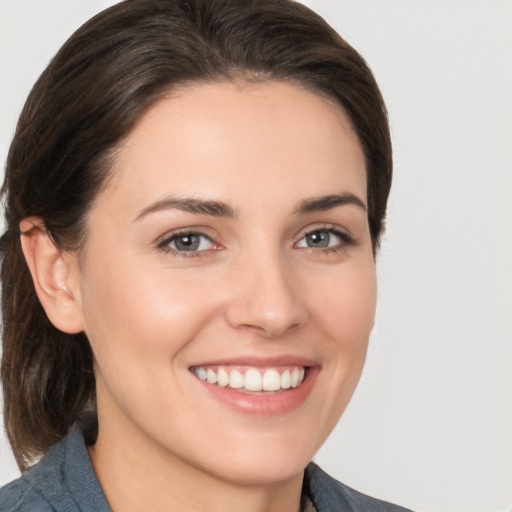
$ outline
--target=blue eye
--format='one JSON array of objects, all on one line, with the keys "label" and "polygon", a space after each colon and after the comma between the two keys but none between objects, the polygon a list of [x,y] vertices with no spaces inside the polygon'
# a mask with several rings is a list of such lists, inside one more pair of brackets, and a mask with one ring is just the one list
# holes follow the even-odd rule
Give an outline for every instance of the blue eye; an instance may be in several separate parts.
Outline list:
[{"label": "blue eye", "polygon": [[210,238],[205,235],[197,233],[180,233],[172,236],[163,241],[159,246],[181,252],[197,252],[204,251],[215,248],[215,245]]},{"label": "blue eye", "polygon": [[303,236],[296,245],[296,247],[303,248],[322,249],[335,248],[339,248],[351,242],[351,238],[347,235],[334,229],[319,229],[310,232]]}]

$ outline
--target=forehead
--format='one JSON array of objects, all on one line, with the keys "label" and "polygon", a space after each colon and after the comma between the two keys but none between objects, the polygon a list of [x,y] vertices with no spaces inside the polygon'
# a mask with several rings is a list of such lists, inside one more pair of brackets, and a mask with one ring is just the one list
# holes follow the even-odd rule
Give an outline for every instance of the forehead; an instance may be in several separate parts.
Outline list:
[{"label": "forehead", "polygon": [[303,194],[309,189],[308,195],[336,193],[342,188],[366,197],[366,176],[364,155],[358,139],[342,107],[335,101],[295,85],[282,82],[267,82],[254,84],[223,82],[189,86],[174,92],[154,105],[139,121],[117,152],[113,178],[107,193],[123,192],[140,200],[154,200],[157,194],[193,195],[197,194],[220,198],[228,202],[245,203],[257,193],[263,198],[281,194],[282,199],[294,194]]}]

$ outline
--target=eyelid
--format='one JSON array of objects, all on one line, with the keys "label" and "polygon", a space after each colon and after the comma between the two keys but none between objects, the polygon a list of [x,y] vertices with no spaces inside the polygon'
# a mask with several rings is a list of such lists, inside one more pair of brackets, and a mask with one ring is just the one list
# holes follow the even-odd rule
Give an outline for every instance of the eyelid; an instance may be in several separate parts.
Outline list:
[{"label": "eyelid", "polygon": [[[211,251],[218,250],[222,248],[215,240],[212,235],[207,233],[208,229],[201,227],[192,226],[192,227],[179,228],[166,233],[158,238],[154,243],[155,249],[175,254],[176,256],[189,257],[195,257],[200,256]],[[188,235],[202,237],[208,239],[214,247],[210,249],[205,249],[197,251],[186,251],[173,248],[168,245],[178,237]]]},{"label": "eyelid", "polygon": [[[356,241],[354,237],[346,230],[337,225],[329,224],[322,225],[316,225],[307,228],[300,233],[293,247],[304,249],[310,249],[316,252],[335,250],[340,250],[351,245],[355,245]],[[324,231],[330,233],[340,238],[341,242],[339,245],[322,248],[304,247],[298,247],[299,242],[303,240],[307,235],[317,232],[321,232]]]}]

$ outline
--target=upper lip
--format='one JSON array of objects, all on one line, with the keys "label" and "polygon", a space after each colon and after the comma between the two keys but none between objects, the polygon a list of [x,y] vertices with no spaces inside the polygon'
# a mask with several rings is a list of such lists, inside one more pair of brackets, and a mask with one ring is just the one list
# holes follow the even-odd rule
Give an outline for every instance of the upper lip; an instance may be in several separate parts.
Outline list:
[{"label": "upper lip", "polygon": [[266,367],[287,366],[299,366],[308,367],[319,366],[319,362],[311,358],[293,355],[285,355],[270,357],[263,357],[251,355],[252,356],[235,356],[223,358],[217,358],[209,360],[200,361],[190,365],[190,367],[223,366],[243,366],[258,367],[262,368]]}]

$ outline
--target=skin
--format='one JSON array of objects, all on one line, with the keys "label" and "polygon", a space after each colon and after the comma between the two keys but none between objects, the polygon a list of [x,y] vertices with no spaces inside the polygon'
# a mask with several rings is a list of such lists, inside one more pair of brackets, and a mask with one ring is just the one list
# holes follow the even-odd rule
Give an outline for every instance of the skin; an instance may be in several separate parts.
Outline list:
[{"label": "skin", "polygon": [[[87,218],[88,237],[80,265],[75,255],[54,252],[42,229],[22,243],[42,302],[55,325],[68,332],[86,331],[95,355],[99,425],[98,441],[90,450],[91,461],[113,511],[190,510],[298,511],[303,470],[334,427],[352,395],[362,371],[375,310],[376,292],[375,266],[366,212],[365,162],[361,146],[342,108],[335,102],[294,85],[278,82],[254,84],[215,83],[191,86],[170,95],[146,113],[118,151],[112,180],[94,201]],[[213,397],[189,368],[199,362],[238,358],[271,358],[286,356],[313,360],[317,372],[309,396],[296,408],[281,414],[246,414]],[[164,202],[171,197],[223,202],[233,211],[231,216],[187,212]],[[179,230],[204,234],[199,251],[177,251],[175,243],[163,243]],[[348,193],[362,201],[298,212],[309,199]],[[306,233],[311,231],[322,232],[329,241],[329,247],[310,247]]]}]

